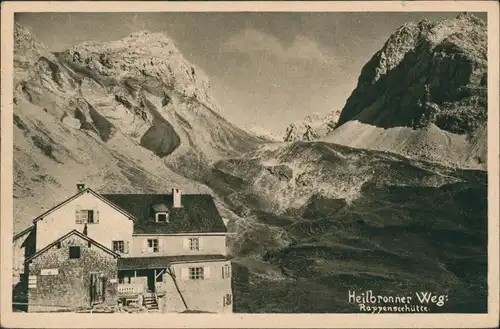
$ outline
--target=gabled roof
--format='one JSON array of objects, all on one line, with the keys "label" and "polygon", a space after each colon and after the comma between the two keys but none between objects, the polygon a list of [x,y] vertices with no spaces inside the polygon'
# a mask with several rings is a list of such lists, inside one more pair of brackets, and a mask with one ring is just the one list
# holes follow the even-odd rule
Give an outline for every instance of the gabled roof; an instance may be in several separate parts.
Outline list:
[{"label": "gabled roof", "polygon": [[50,209],[40,215],[33,220],[33,223],[35,223],[42,219],[49,214],[56,210],[80,196],[85,193],[90,193],[96,197],[97,198],[106,203],[112,207],[116,210],[120,212],[127,217],[132,220],[136,219],[130,214],[116,205],[110,202],[99,194],[95,192],[91,189],[90,188],[86,188],[81,191]]},{"label": "gabled roof", "polygon": [[28,258],[24,261],[26,262],[24,263],[32,261],[35,258],[39,256],[49,250],[60,242],[70,237],[71,236],[75,235],[84,240],[98,247],[104,251],[114,256],[115,257],[120,257],[120,255],[103,245],[96,241],[81,233],[76,230],[72,230],[63,236],[54,241]]},{"label": "gabled roof", "polygon": [[152,269],[164,268],[168,267],[170,264],[179,263],[206,262],[223,261],[230,260],[230,257],[218,254],[220,255],[192,255],[170,256],[146,257],[126,257],[118,259],[118,269],[121,270]]},{"label": "gabled roof", "polygon": [[[182,195],[182,208],[173,208],[173,199],[172,194],[102,194],[102,196],[108,200],[132,215],[136,220],[134,223],[134,234],[148,234],[152,235],[159,234],[198,233],[226,233],[227,229],[211,195],[205,194],[188,194]],[[155,214],[154,205],[162,204],[170,209],[168,223],[157,223],[155,220]]]}]

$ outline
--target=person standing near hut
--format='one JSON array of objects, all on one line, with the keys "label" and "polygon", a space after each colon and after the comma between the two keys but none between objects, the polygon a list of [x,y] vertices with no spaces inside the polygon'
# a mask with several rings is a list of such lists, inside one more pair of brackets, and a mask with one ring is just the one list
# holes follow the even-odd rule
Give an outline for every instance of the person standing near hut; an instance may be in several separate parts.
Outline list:
[{"label": "person standing near hut", "polygon": [[137,301],[137,306],[142,310],[144,307],[144,297],[142,293],[139,293]]}]

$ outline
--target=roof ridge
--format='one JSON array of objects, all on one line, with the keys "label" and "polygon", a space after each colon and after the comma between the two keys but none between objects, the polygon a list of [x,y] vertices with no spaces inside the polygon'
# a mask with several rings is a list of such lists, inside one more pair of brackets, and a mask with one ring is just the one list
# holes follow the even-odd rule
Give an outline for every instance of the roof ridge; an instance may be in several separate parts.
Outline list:
[{"label": "roof ridge", "polygon": [[75,229],[72,229],[67,233],[58,238],[26,259],[25,262],[26,263],[31,261],[52,248],[59,242],[60,242],[75,234],[80,237],[89,242],[93,244],[116,257],[120,257],[120,255],[112,250],[103,245],[97,241],[91,238]]},{"label": "roof ridge", "polygon": [[96,192],[90,188],[86,187],[88,188],[83,189],[72,196],[59,203],[53,207],[36,217],[32,222],[35,223],[40,220],[47,215],[54,211],[85,193],[90,193],[104,202],[109,204],[112,207],[116,209],[121,212],[135,222],[136,218],[125,210],[109,200],[101,194]]}]

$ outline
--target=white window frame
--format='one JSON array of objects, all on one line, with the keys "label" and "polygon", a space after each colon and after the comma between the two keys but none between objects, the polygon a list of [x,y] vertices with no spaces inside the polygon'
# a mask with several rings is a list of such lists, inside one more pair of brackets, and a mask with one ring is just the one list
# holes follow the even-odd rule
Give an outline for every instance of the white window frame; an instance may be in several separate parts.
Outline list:
[{"label": "white window frame", "polygon": [[204,267],[191,267],[188,269],[189,273],[188,275],[189,280],[204,280]]},{"label": "white window frame", "polygon": [[[151,253],[155,253],[159,252],[159,239],[155,238],[151,239],[147,239],[147,244],[148,252]],[[156,246],[156,251],[155,249]]]},{"label": "white window frame", "polygon": [[[167,212],[157,212],[155,215],[155,221],[158,223],[168,223],[169,221],[169,213]],[[159,218],[161,216],[165,215],[163,216],[165,216],[165,221],[160,221]]]}]

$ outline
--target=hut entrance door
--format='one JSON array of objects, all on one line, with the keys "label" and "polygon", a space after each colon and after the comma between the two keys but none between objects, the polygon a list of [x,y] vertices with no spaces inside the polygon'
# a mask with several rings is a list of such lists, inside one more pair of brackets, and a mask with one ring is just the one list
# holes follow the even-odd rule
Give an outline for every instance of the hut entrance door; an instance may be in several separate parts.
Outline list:
[{"label": "hut entrance door", "polygon": [[90,297],[91,305],[97,304],[98,303],[102,303],[104,300],[105,295],[104,282],[105,281],[103,275],[100,273],[91,273],[90,276]]}]

